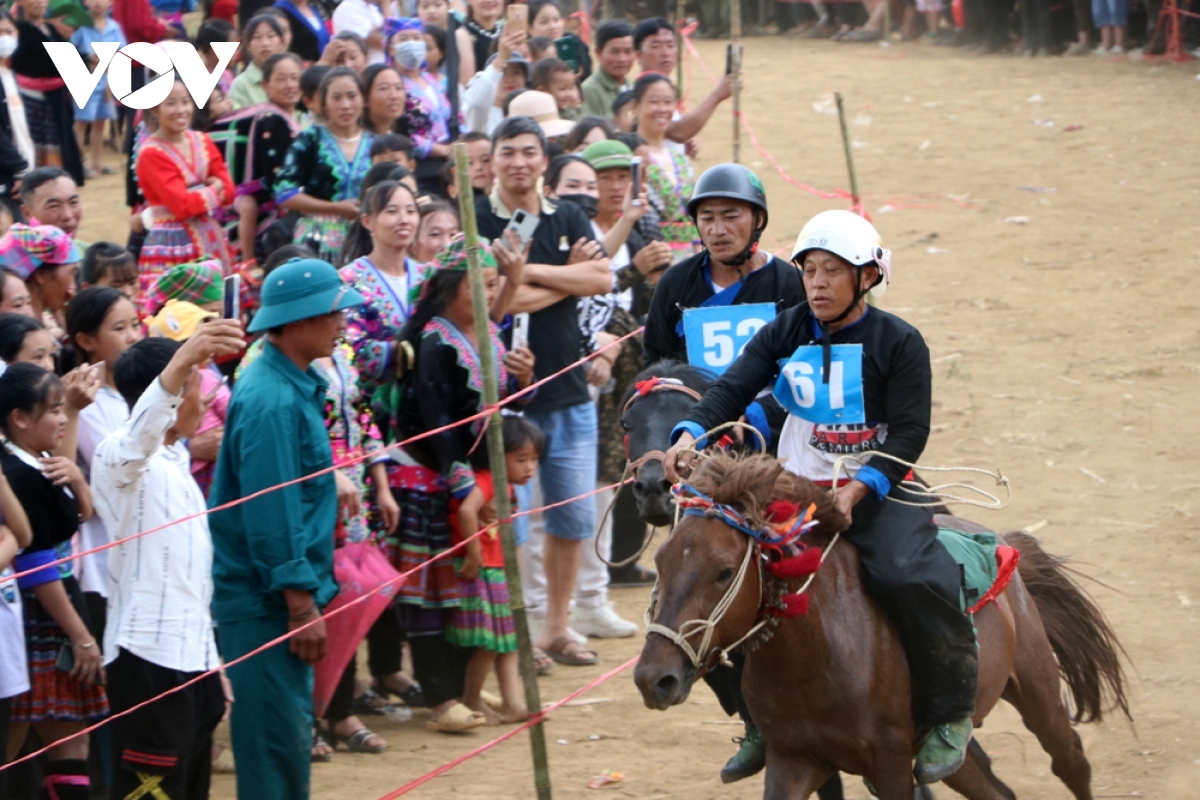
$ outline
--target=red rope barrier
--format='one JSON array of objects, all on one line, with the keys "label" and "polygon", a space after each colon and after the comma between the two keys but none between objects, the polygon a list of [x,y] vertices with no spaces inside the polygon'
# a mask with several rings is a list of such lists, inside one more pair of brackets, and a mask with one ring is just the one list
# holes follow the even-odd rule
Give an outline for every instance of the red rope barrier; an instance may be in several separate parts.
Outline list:
[{"label": "red rope barrier", "polygon": [[378,800],[394,800],[429,781],[451,770],[465,762],[510,739],[545,720],[550,712],[593,689],[636,664],[638,658],[636,656],[623,664],[603,674],[584,686],[545,707],[542,712],[533,715],[528,721],[492,740],[442,765],[382,797]]},{"label": "red rope barrier", "polygon": [[79,552],[38,567],[12,575],[6,580],[13,580],[93,554],[112,548],[124,543],[215,512],[229,509],[265,495],[368,460],[380,454],[490,416],[501,408],[589,361],[608,349],[616,346],[631,338],[641,334],[644,328],[639,328],[551,375],[538,381],[506,398],[496,405],[452,424],[431,430],[372,452],[346,460],[342,463],[296,479],[263,489],[225,504],[186,516],[138,533]]},{"label": "red rope barrier", "polygon": [[[365,601],[373,595],[392,585],[399,586],[410,576],[422,570],[433,562],[452,554],[491,529],[494,525],[479,531],[457,544],[409,570],[383,583],[347,604],[281,636],[219,667],[200,674],[184,683],[121,712],[109,715],[97,723],[69,736],[64,737],[25,756],[0,766],[0,773],[16,765],[35,758],[67,741],[89,734],[116,719],[128,715],[161,699],[184,689],[284,642],[300,632],[326,619],[332,618]],[[581,494],[560,502],[513,514],[511,518],[503,521],[510,522],[518,518],[565,505],[587,498],[632,482],[632,478]]]}]

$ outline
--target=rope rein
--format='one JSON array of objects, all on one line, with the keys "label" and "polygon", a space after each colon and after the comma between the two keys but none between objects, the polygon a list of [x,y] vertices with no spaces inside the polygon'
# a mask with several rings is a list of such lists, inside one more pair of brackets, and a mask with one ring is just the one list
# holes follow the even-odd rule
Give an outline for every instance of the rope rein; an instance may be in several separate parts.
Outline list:
[{"label": "rope rein", "polygon": [[[906,492],[924,500],[920,501],[908,501],[889,496],[886,500],[913,507],[930,508],[939,505],[966,505],[989,510],[999,510],[1005,507],[1011,498],[1011,488],[1008,478],[998,469],[994,471],[969,466],[947,467],[920,466],[922,473],[965,473],[985,475],[994,480],[997,486],[1003,487],[1005,495],[1002,499],[985,490],[967,483],[953,482],[927,487],[913,480],[903,480],[897,485]],[[846,462],[853,462],[861,468],[873,458],[879,458],[899,464],[912,470],[917,469],[917,465],[886,453],[876,451],[871,453],[841,455],[836,459],[833,470],[832,493],[836,499],[840,475],[844,472],[848,481],[853,477],[845,467]],[[984,498],[984,501],[947,493],[946,489],[962,489]]]}]

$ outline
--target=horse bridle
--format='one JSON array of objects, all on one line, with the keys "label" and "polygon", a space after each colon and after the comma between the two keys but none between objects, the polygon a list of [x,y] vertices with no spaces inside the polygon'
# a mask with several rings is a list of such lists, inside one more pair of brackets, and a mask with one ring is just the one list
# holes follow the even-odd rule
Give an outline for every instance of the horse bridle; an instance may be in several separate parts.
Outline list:
[{"label": "horse bridle", "polygon": [[[686,508],[684,515],[714,518],[745,535],[748,539],[746,552],[727,590],[705,620],[687,620],[675,630],[653,621],[658,597],[658,584],[656,580],[644,618],[646,634],[656,633],[670,640],[682,650],[696,669],[713,668],[718,664],[732,666],[729,654],[754,637],[776,617],[791,614],[764,606],[764,545],[777,553],[785,547],[798,545],[800,538],[817,524],[812,518],[813,509],[788,523],[786,529],[752,528],[744,517],[730,506],[718,503],[688,486],[682,485],[673,490],[680,495],[682,489],[691,492],[693,497],[679,500],[678,506]],[[732,644],[723,648],[710,648],[715,631],[740,593],[752,560],[758,564],[758,583],[757,620],[745,634]],[[820,554],[820,558],[803,584],[793,595],[798,598],[807,592],[819,569],[840,537],[837,532]],[[702,632],[699,648],[693,648],[687,639]]]},{"label": "horse bridle", "polygon": [[[623,416],[636,401],[652,394],[665,391],[683,393],[698,402],[702,401],[702,393],[685,385],[679,379],[669,378],[653,377],[635,384],[635,391],[626,402],[621,412]],[[627,468],[629,475],[636,478],[640,468],[651,461],[663,461],[665,457],[665,452],[660,450],[650,450],[637,459],[630,462]],[[628,462],[628,434],[625,438],[625,449]]]}]

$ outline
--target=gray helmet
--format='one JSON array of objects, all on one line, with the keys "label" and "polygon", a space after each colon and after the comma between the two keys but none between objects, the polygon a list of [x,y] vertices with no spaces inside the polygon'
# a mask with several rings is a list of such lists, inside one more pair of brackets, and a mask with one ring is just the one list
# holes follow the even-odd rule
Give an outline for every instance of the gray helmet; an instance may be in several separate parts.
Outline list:
[{"label": "gray helmet", "polygon": [[695,222],[700,201],[711,198],[723,198],[739,200],[748,203],[762,211],[763,219],[760,231],[767,226],[767,205],[764,187],[761,181],[754,172],[743,166],[731,163],[723,163],[712,166],[703,173],[697,181],[687,207],[689,215]]}]

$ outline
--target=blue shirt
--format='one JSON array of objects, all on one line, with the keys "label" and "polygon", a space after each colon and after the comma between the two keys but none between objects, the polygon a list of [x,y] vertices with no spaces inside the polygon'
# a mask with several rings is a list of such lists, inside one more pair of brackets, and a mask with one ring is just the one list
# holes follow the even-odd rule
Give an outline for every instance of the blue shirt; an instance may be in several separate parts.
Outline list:
[{"label": "blue shirt", "polygon": [[[94,54],[93,43],[98,42],[111,42],[118,43],[120,47],[128,44],[121,28],[111,15],[106,20],[105,30],[102,32],[90,25],[78,28],[71,37],[71,42],[78,50],[86,63],[88,58]],[[93,94],[101,93],[107,88],[107,73],[100,80]],[[89,63],[89,72],[91,67]]]},{"label": "blue shirt", "polygon": [[[329,604],[337,590],[332,567],[337,505],[335,477],[328,473],[209,515],[214,549],[214,618],[219,622],[251,619],[286,610],[282,589],[310,591],[319,607]],[[268,341],[259,358],[249,366],[234,387],[208,505],[211,509],[273,486],[331,467],[334,461],[323,413],[326,383],[313,368],[303,371]]]}]

